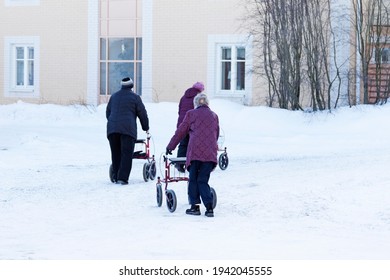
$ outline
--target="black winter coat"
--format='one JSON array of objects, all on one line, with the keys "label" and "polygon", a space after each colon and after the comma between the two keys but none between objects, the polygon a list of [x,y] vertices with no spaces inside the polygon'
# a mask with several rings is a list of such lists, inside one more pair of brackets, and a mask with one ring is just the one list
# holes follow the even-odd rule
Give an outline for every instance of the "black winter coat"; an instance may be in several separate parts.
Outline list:
[{"label": "black winter coat", "polygon": [[137,140],[137,124],[136,119],[139,118],[141,126],[144,131],[149,131],[149,121],[146,109],[140,97],[131,90],[131,87],[126,86],[122,86],[121,90],[115,93],[111,96],[106,108],[107,128],[107,137],[113,133],[118,133],[128,135]]}]

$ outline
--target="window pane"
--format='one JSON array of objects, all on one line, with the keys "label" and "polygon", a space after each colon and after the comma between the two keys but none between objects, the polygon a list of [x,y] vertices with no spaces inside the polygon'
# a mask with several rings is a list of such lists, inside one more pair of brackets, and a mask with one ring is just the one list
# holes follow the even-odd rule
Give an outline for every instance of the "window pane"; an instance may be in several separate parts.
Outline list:
[{"label": "window pane", "polygon": [[230,84],[231,74],[231,63],[229,62],[222,62],[222,66],[221,89],[224,90],[230,90],[231,86]]},{"label": "window pane", "polygon": [[386,48],[382,50],[382,62],[384,63],[388,63],[389,61],[389,49]]},{"label": "window pane", "polygon": [[17,61],[16,78],[17,82],[16,80],[18,86],[24,85],[24,61]]},{"label": "window pane", "polygon": [[100,95],[106,95],[106,72],[107,74],[106,67],[106,63],[100,63]]},{"label": "window pane", "polygon": [[17,53],[16,58],[19,59],[24,59],[24,48],[22,47],[17,47],[16,50]]},{"label": "window pane", "polygon": [[245,60],[245,48],[237,48],[237,60]]},{"label": "window pane", "polygon": [[28,84],[29,86],[33,86],[34,84],[34,61],[32,60],[31,59],[28,63]]},{"label": "window pane", "polygon": [[142,60],[142,38],[138,38],[136,39],[137,45],[137,52],[136,59],[138,60]]},{"label": "window pane", "polygon": [[229,48],[223,47],[222,50],[222,60],[231,60],[231,48]]},{"label": "window pane", "polygon": [[237,65],[237,81],[236,90],[245,90],[245,62],[238,62]]},{"label": "window pane", "polygon": [[101,38],[100,41],[100,60],[106,60],[106,40],[105,38]]},{"label": "window pane", "polygon": [[109,39],[109,60],[134,60],[134,38],[122,38],[120,39]]},{"label": "window pane", "polygon": [[28,47],[28,58],[30,59],[34,59],[34,48],[32,47]]},{"label": "window pane", "polygon": [[136,77],[136,93],[141,96],[142,94],[142,63],[136,63],[136,70],[137,74]]},{"label": "window pane", "polygon": [[121,86],[120,85],[121,80],[125,77],[129,77],[133,79],[134,75],[134,63],[114,62],[108,64],[109,71],[108,84],[108,94],[112,94],[119,90]]}]

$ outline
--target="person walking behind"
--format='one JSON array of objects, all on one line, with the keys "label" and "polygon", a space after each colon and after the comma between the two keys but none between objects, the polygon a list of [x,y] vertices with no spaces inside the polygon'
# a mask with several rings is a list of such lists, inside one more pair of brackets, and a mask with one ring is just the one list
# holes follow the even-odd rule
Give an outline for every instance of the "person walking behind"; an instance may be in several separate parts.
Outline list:
[{"label": "person walking behind", "polygon": [[219,120],[218,115],[209,108],[209,101],[207,97],[204,93],[198,93],[194,99],[194,109],[187,112],[182,122],[177,129],[166,148],[166,154],[171,154],[181,140],[189,133],[189,141],[186,162],[186,166],[189,171],[188,195],[191,208],[186,210],[186,214],[193,215],[201,215],[199,204],[202,202],[206,208],[205,216],[213,218],[214,214],[212,204],[212,197],[210,187],[208,183],[211,173],[215,168],[217,164],[217,157],[218,147],[217,142],[219,134]]},{"label": "person walking behind", "polygon": [[121,80],[121,89],[113,94],[111,96],[107,105],[106,111],[107,125],[107,137],[110,145],[113,176],[113,181],[123,185],[128,184],[128,180],[131,173],[134,148],[137,137],[137,117],[140,120],[141,126],[144,131],[148,132],[149,128],[149,121],[146,109],[140,97],[132,91],[133,85],[133,81],[128,77]]},{"label": "person walking behind", "polygon": [[[189,110],[194,109],[194,105],[193,101],[195,96],[199,93],[203,92],[204,90],[204,84],[201,82],[196,82],[192,87],[187,89],[184,93],[180,100],[178,108],[178,116],[177,127],[179,127],[185,116],[185,115]],[[189,136],[187,133],[187,136],[181,140],[179,145],[178,148],[177,157],[186,157],[188,143],[189,141]],[[184,173],[185,171],[185,166],[177,163],[176,167],[179,172]]]}]

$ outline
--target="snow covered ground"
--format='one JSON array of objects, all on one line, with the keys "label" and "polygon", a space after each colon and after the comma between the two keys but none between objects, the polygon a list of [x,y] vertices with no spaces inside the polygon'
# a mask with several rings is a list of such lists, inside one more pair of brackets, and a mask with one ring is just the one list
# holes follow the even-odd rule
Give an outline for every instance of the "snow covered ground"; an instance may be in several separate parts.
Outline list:
[{"label": "snow covered ground", "polygon": [[[261,107],[246,107],[235,103],[214,99],[209,106],[219,115],[230,162],[225,172],[218,168],[211,174],[210,185],[217,191],[218,201],[214,218],[205,218],[203,206],[201,216],[189,216],[184,213],[187,206],[186,184],[182,182],[169,184],[176,193],[178,204],[175,213],[168,212],[165,202],[158,208],[156,202],[156,180],[144,182],[142,175],[143,160],[134,160],[129,185],[123,186],[110,183],[108,175],[110,153],[106,135],[105,104],[98,107],[16,104],[0,106],[0,259],[80,260],[119,259],[167,259],[242,259],[298,260],[327,259],[390,259],[390,144],[390,106],[360,106],[313,114]],[[149,115],[153,145],[152,151],[156,156],[159,176],[161,164],[160,158],[175,129],[177,114],[177,103],[145,103]],[[145,134],[140,129],[138,138],[144,138]]]}]

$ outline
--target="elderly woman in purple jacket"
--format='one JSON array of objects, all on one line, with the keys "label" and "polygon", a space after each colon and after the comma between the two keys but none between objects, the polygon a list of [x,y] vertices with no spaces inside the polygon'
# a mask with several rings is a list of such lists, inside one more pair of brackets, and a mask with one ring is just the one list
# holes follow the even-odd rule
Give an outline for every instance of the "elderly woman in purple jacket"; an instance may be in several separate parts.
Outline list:
[{"label": "elderly woman in purple jacket", "polygon": [[[192,87],[187,89],[184,94],[181,98],[179,103],[177,127],[181,124],[184,118],[187,111],[194,109],[194,97],[199,93],[203,92],[204,90],[204,84],[201,82],[196,82]],[[187,148],[189,140],[189,136],[187,133],[187,136],[182,139],[179,144],[178,148],[177,157],[184,157],[186,156]],[[183,173],[185,172],[185,168],[183,165],[179,164],[175,167],[179,170],[178,171]]]},{"label": "elderly woman in purple jacket", "polygon": [[187,112],[182,122],[177,129],[174,135],[171,139],[166,149],[167,154],[171,154],[181,140],[189,133],[189,142],[186,157],[186,166],[189,171],[189,179],[188,192],[191,208],[186,210],[186,214],[195,215],[201,215],[199,205],[202,201],[206,208],[205,216],[213,217],[212,198],[210,187],[208,183],[211,173],[217,165],[217,159],[218,147],[217,142],[219,134],[219,120],[217,114],[212,111],[209,107],[209,102],[207,96],[200,92],[194,99],[194,109]]}]

